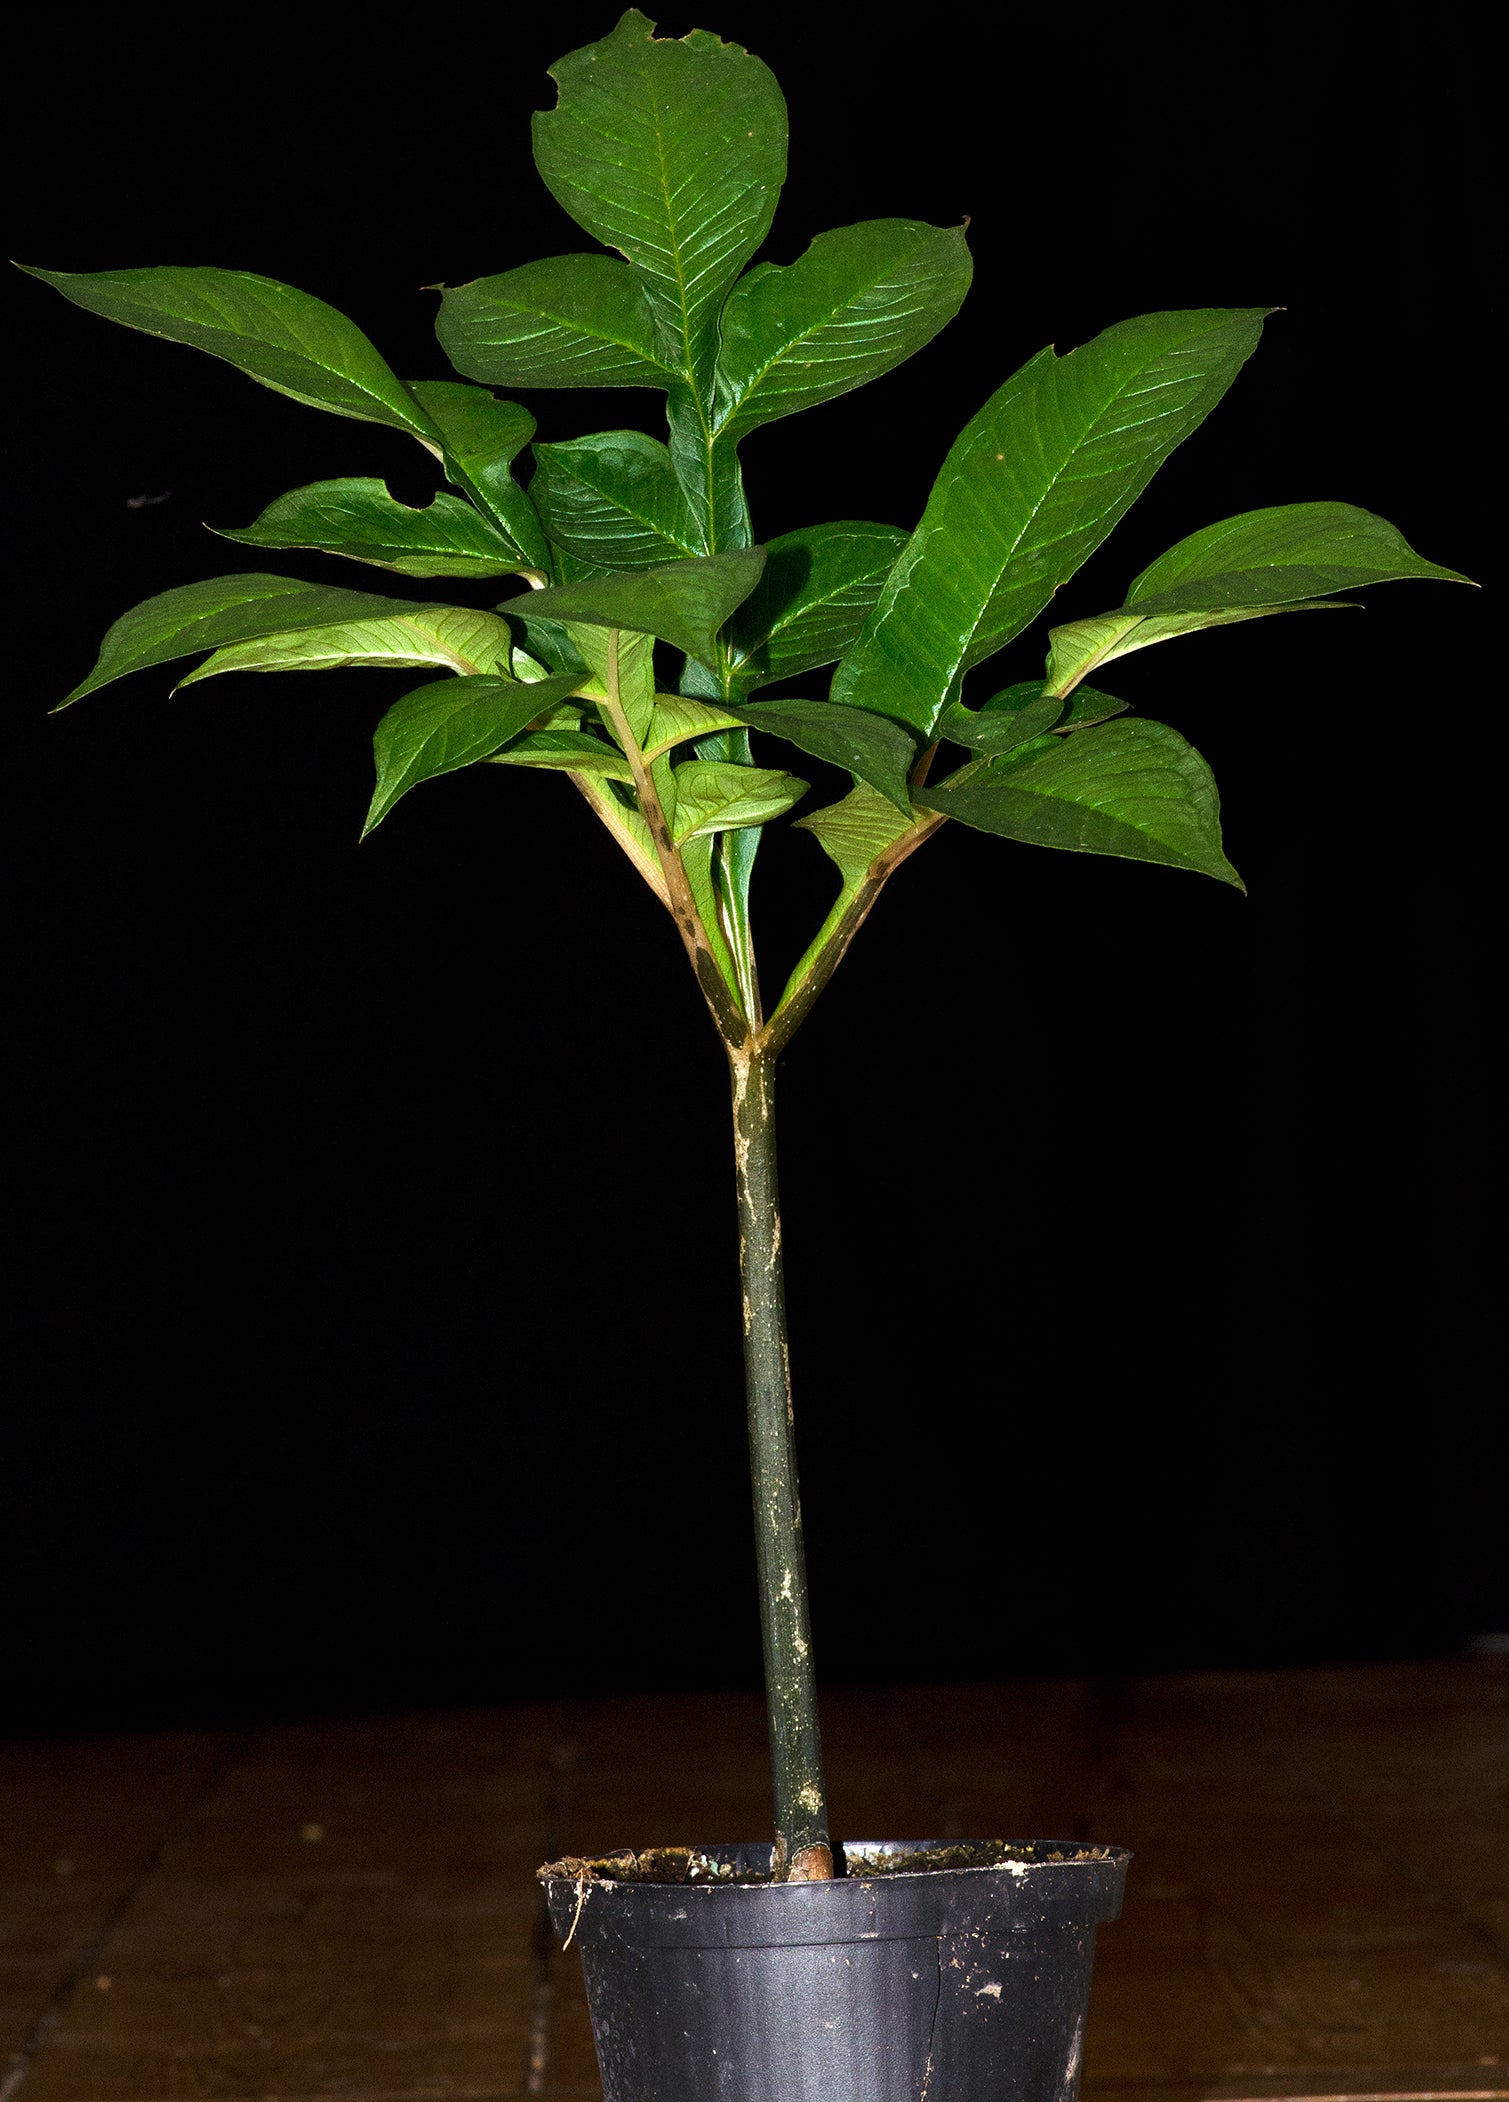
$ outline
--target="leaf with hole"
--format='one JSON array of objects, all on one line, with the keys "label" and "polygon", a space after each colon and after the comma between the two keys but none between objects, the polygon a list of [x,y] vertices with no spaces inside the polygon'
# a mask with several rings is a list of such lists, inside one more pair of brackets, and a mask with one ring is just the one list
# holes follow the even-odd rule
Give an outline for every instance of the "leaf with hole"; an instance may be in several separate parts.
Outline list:
[{"label": "leaf with hole", "polygon": [[463,499],[440,491],[426,508],[409,507],[393,498],[382,481],[372,478],[347,478],[308,485],[274,500],[251,526],[243,529],[216,529],[221,537],[252,547],[314,550],[339,554],[414,577],[484,578],[515,574],[530,567],[518,549]]},{"label": "leaf with hole", "polygon": [[922,521],[891,573],[861,634],[835,675],[832,698],[908,721],[929,734],[966,670],[999,650],[1029,623],[1111,530],[1171,452],[1213,409],[1258,341],[1264,309],[1155,314],[1117,325],[1065,357],[1044,350],[1004,384],[960,434],[933,488]]},{"label": "leaf with hole", "polygon": [[392,705],[373,734],[377,784],[361,836],[373,831],[403,794],[424,780],[487,759],[566,694],[570,681],[565,679],[528,685],[489,676],[449,678],[416,689]]},{"label": "leaf with hole", "polygon": [[592,236],[625,256],[643,286],[671,362],[693,386],[710,374],[723,298],[770,226],[786,166],[786,112],[781,91],[766,65],[739,46],[700,29],[679,40],[655,38],[649,18],[631,8],[608,36],[561,59],[550,70],[559,90],[557,105],[533,118],[536,167],[561,206]]},{"label": "leaf with hole", "polygon": [[1044,846],[1156,862],[1203,873],[1243,888],[1223,853],[1216,786],[1206,762],[1177,732],[1160,723],[1138,718],[1106,723],[1062,739],[1045,738],[1002,758],[964,768],[957,783],[947,780],[913,794],[918,805],[1000,836]]}]

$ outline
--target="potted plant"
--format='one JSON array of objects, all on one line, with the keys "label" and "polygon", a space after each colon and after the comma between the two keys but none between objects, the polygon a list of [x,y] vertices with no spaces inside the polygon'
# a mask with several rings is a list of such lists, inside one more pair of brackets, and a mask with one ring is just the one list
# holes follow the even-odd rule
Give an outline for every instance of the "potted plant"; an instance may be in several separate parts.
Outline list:
[{"label": "potted plant", "polygon": [[[36,274],[91,311],[208,351],[295,400],[407,431],[440,462],[449,487],[415,510],[370,478],[320,482],[280,497],[232,539],[251,549],[330,551],[432,585],[424,598],[327,587],[258,571],[170,590],[123,615],[69,703],[133,671],[204,654],[184,685],[227,671],[382,666],[422,677],[377,724],[369,831],[421,782],[474,763],[563,771],[671,916],[728,1061],[732,1099],[750,1438],[775,1807],[773,1843],[689,1845],[551,1865],[546,1874],[556,1925],[582,1948],[608,2102],[1073,2096],[1096,1923],[1115,1916],[1128,1857],[1112,1847],[1046,1843],[833,1842],[827,1819],[793,1440],[775,1154],[774,1069],[894,872],[951,820],[1014,840],[1162,863],[1242,887],[1223,850],[1215,783],[1198,753],[1168,726],[1135,716],[1098,683],[1116,657],[1204,628],[1338,603],[1335,594],[1392,578],[1464,579],[1417,556],[1385,520],[1341,503],[1313,502],[1249,512],[1194,532],[1131,581],[1121,605],[1052,628],[1044,675],[965,699],[964,678],[1026,630],[1223,394],[1256,344],[1266,310],[1201,310],[1138,316],[1064,356],[1047,348],[1006,379],[957,437],[915,529],[844,519],[756,541],[742,490],[738,446],[755,429],[876,379],[919,349],[958,311],[971,277],[965,229],[886,218],[821,234],[793,264],[747,266],[769,230],[785,170],[785,105],[761,60],[705,31],[666,41],[638,11],[557,65],[558,104],[535,118],[535,156],[546,185],[600,247],[443,290],[437,333],[460,378],[402,383],[355,326],[318,299],[261,277],[209,267]],[[807,794],[785,750],[847,770],[849,793],[798,820],[838,870],[838,892],[778,998],[760,988],[749,906],[761,832]],[[493,389],[632,388],[664,396],[666,439],[628,428],[532,445],[534,416]],[[451,579],[508,592],[487,610],[449,602]]]}]

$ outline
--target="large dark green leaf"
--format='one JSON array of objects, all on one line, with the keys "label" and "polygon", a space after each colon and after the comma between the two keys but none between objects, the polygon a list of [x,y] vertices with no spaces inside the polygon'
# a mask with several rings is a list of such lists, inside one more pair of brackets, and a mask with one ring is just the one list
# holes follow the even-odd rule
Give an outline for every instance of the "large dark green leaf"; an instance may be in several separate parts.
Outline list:
[{"label": "large dark green leaf", "polygon": [[508,625],[498,615],[467,608],[446,607],[419,609],[406,607],[399,613],[303,626],[225,645],[179,683],[182,688],[233,671],[277,672],[362,668],[414,669],[429,664],[465,675],[480,673],[508,675],[513,647]]},{"label": "large dark green leaf", "polygon": [[701,552],[697,529],[664,444],[635,430],[605,432],[569,442],[535,446],[538,467],[530,491],[551,539],[574,557],[608,570],[643,567],[680,559]]},{"label": "large dark green leaf", "polygon": [[526,387],[668,387],[677,377],[657,346],[652,314],[641,281],[626,264],[603,255],[570,255],[534,262],[509,272],[444,289],[435,331],[455,368],[487,384]]},{"label": "large dark green leaf", "polygon": [[752,428],[852,390],[879,376],[918,351],[955,314],[969,286],[971,265],[962,227],[940,229],[906,219],[868,221],[819,235],[800,259],[788,267],[761,265],[741,280],[728,298],[721,323],[714,410],[715,428],[730,442]]},{"label": "large dark green leaf", "polygon": [[809,755],[841,767],[873,785],[901,812],[911,817],[907,780],[917,755],[914,737],[896,724],[867,712],[827,702],[782,700],[729,708],[729,712],[751,729],[784,739]]},{"label": "large dark green leaf", "polygon": [[424,780],[488,758],[569,692],[570,677],[527,685],[494,677],[447,678],[412,691],[392,706],[379,724],[374,736],[377,785],[363,829],[363,838],[376,826],[405,792]]},{"label": "large dark green leaf", "polygon": [[1004,384],[959,436],[941,472],[917,531],[892,571],[859,639],[834,677],[833,698],[897,717],[929,733],[967,667],[993,654],[1029,623],[1109,532],[1177,444],[1209,414],[1258,340],[1263,309],[1150,315],[1118,325],[1064,358],[1045,350]]},{"label": "large dark green leaf", "polygon": [[1412,578],[1470,583],[1467,577],[1417,556],[1391,522],[1354,506],[1323,502],[1270,507],[1241,514],[1194,533],[1163,555],[1138,577],[1128,592],[1126,609],[1149,615],[1211,609],[1266,606],[1323,597],[1381,582]]},{"label": "large dark green leaf", "polygon": [[1128,704],[1086,686],[1078,686],[1070,700],[1055,692],[1045,691],[1043,680],[1018,683],[991,697],[979,710],[970,710],[961,703],[950,703],[936,725],[938,736],[991,756],[1008,752],[1049,731],[1064,731],[1085,727],[1125,712]]},{"label": "large dark green leaf", "polygon": [[1205,761],[1180,735],[1163,724],[1140,719],[1106,723],[1062,739],[1044,738],[1012,755],[963,768],[955,786],[947,780],[913,794],[915,803],[981,830],[1040,845],[1149,861],[1200,872],[1242,888],[1222,850],[1217,787]]},{"label": "large dark green leaf", "polygon": [[253,574],[218,578],[180,587],[143,602],[118,619],[106,634],[95,669],[59,705],[63,707],[131,672],[232,643],[345,621],[444,610],[439,608],[270,575]]},{"label": "large dark green leaf", "polygon": [[451,381],[410,383],[410,390],[431,419],[441,440],[441,456],[449,475],[493,518],[540,574],[549,577],[549,553],[544,533],[531,501],[511,474],[512,463],[534,434],[536,419],[517,403],[498,399],[484,388]]},{"label": "large dark green leaf", "polygon": [[649,18],[631,8],[608,37],[567,55],[550,69],[560,91],[557,107],[534,117],[535,158],[541,174],[561,205],[595,238],[626,256],[642,281],[673,362],[689,381],[710,372],[720,306],[735,277],[768,230],[785,172],[786,116],[781,90],[767,67],[740,47],[699,29],[681,40],[655,39]]},{"label": "large dark green leaf", "polygon": [[766,556],[763,548],[749,548],[565,586],[553,587],[504,602],[500,610],[571,623],[626,629],[658,637],[706,664],[716,659],[716,633],[756,584]]},{"label": "large dark green leaf", "polygon": [[89,273],[30,271],[80,306],[131,327],[204,350],[227,361],[265,385],[306,404],[431,438],[435,435],[422,409],[358,328],[325,302],[278,282],[248,273],[210,268],[168,266]]},{"label": "large dark green leaf", "polygon": [[505,575],[530,567],[523,555],[467,502],[442,492],[426,508],[412,508],[394,499],[382,481],[372,478],[348,478],[303,486],[275,500],[249,528],[235,530],[219,529],[222,537],[253,547],[315,549],[337,553],[411,576],[481,578]]},{"label": "large dark green leaf", "polygon": [[768,542],[766,567],[758,585],[741,607],[730,626],[731,659],[740,685],[747,691],[837,660],[854,642],[889,570],[909,538],[895,527],[864,522],[842,521],[799,529]]}]

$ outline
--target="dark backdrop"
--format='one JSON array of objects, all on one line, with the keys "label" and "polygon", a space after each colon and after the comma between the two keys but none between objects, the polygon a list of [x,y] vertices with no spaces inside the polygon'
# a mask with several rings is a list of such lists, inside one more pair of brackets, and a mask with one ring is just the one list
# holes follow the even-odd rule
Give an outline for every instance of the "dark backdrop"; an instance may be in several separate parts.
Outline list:
[{"label": "dark backdrop", "polygon": [[[723,1069],[671,930],[564,782],[480,769],[419,792],[360,850],[371,732],[400,675],[230,677],[172,700],[160,670],[46,720],[120,610],[168,586],[248,565],[200,524],[242,525],[283,488],[337,473],[381,473],[410,502],[435,486],[422,452],[397,434],[304,410],[191,351],[111,327],[19,277],[10,286],[11,661],[10,1132],[20,1377],[7,1410],[8,1679],[24,1715],[208,1712],[291,1703],[506,1697],[547,1686],[723,1683],[757,1674]],[[1022,849],[953,828],[901,874],[783,1070],[783,1140],[795,1366],[820,1664],[835,1679],[1236,1664],[1445,1650],[1508,1620],[1484,1364],[1489,1103],[1480,1009],[1492,825],[1480,596],[1401,584],[1344,622],[1265,622],[1131,658],[1117,690],[1189,734],[1215,765],[1248,897],[1166,870]],[[1385,512],[1431,558],[1484,575],[1479,448],[1498,345],[1485,331],[1473,49],[1451,8],[1148,7],[1131,27],[1077,8],[1040,21],[712,2],[695,16],[767,57],[791,99],[792,173],[767,254],[788,261],[823,227],[890,213],[971,222],[977,285],[957,322],[909,367],[746,446],[757,532],[843,515],[912,524],[953,432],[1026,355],[1160,305],[1277,304],[1261,353],[1060,605],[1092,612],[1185,531],[1252,505],[1335,496]],[[461,10],[361,33],[330,8],[221,17],[214,46],[95,13],[42,21],[14,247],[53,268],[210,261],[283,277],[348,311],[406,376],[442,375],[425,286],[588,245],[533,175],[526,127],[551,59],[609,28],[614,10],[577,1],[548,10]],[[811,839],[777,826],[760,861],[760,926],[774,977],[802,944],[831,877]],[[635,421],[649,396],[536,396],[545,437]],[[982,678],[1029,675],[1040,629]],[[358,584],[333,557],[280,566]]]}]

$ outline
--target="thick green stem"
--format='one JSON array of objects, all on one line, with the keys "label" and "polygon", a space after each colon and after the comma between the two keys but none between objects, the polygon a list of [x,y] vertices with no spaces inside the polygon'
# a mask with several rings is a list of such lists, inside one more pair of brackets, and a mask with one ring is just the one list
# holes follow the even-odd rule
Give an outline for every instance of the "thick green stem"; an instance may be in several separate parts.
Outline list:
[{"label": "thick green stem", "polygon": [[748,1415],[760,1601],[775,1805],[775,1873],[777,1880],[827,1880],[833,1873],[813,1667],[806,1569],[798,1490],[783,1280],[773,1094],[775,1054],[731,1053]]}]

